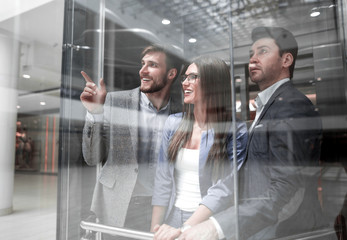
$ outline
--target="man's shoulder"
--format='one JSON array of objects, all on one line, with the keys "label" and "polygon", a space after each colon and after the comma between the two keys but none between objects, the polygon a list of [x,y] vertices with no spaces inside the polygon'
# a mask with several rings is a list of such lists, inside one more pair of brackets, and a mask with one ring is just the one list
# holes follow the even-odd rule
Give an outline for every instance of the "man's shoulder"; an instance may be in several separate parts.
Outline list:
[{"label": "man's shoulder", "polygon": [[132,96],[140,94],[140,88],[138,87],[133,89],[128,90],[124,90],[108,92],[108,96],[109,95],[113,97],[132,97]]},{"label": "man's shoulder", "polygon": [[278,93],[276,90],[274,100],[279,103],[288,104],[286,103],[293,104],[297,104],[301,102],[300,104],[303,104],[309,106],[313,106],[313,104],[309,98],[303,93],[295,87],[292,83],[288,82],[289,83],[283,84],[280,88],[279,86]]},{"label": "man's shoulder", "polygon": [[111,103],[112,101],[112,105],[123,105],[129,101],[133,102],[138,104],[140,99],[140,89],[138,88],[134,88],[136,89],[126,90],[116,91],[108,92],[107,95],[107,99],[108,97]]},{"label": "man's shoulder", "polygon": [[267,112],[268,114],[267,116],[271,118],[287,119],[300,118],[319,118],[319,113],[317,112],[315,107],[311,100],[303,93],[296,88],[293,84],[286,84],[283,88],[279,89],[280,91],[274,96],[273,101],[270,106]]},{"label": "man's shoulder", "polygon": [[[119,108],[138,109],[140,100],[140,92],[139,88],[135,88],[135,89],[128,90],[116,91],[108,92],[106,97],[105,106],[113,107],[113,108],[117,109],[117,107]],[[111,111],[113,111],[112,108]]]}]

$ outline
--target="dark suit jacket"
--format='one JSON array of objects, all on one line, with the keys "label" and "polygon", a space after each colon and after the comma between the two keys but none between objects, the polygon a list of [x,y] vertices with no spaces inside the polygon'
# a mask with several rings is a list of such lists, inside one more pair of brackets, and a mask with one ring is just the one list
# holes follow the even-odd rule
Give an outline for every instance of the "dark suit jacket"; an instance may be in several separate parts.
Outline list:
[{"label": "dark suit jacket", "polygon": [[[321,225],[322,216],[317,194],[321,133],[321,121],[311,102],[289,82],[279,86],[265,106],[249,137],[245,162],[239,172],[239,196],[240,200],[239,211],[239,232],[242,239],[270,239],[313,230]],[[220,225],[227,239],[232,237],[235,232],[235,206],[215,216]]]},{"label": "dark suit jacket", "polygon": [[[97,216],[103,224],[121,227],[124,225],[129,203],[136,183],[138,172],[138,162],[137,158],[138,148],[138,118],[140,99],[140,89],[138,88],[132,90],[115,92],[111,92],[107,94],[104,106],[104,122],[98,122],[94,123],[86,121],[83,132],[83,138],[82,147],[84,159],[88,165],[95,165],[101,162],[105,162],[98,176],[94,191],[91,209]],[[170,113],[174,113],[181,110],[180,105],[171,101],[170,108]]]}]

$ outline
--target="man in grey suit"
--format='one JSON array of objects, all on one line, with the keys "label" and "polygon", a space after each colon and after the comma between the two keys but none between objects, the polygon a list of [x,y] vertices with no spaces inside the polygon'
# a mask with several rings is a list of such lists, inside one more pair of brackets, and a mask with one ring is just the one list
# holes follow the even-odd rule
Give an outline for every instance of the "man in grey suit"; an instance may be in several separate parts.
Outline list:
[{"label": "man in grey suit", "polygon": [[83,155],[87,165],[95,165],[101,162],[103,164],[96,183],[93,196],[91,209],[102,224],[120,227],[125,227],[145,231],[150,231],[151,215],[151,201],[157,156],[161,138],[162,127],[169,114],[181,111],[181,107],[170,98],[170,89],[177,76],[181,65],[177,57],[165,47],[157,45],[152,45],[145,48],[142,53],[142,67],[139,72],[141,86],[132,90],[107,93],[103,78],[99,82],[99,88],[85,72],[81,72],[86,81],[86,85],[80,97],[83,104],[87,110],[86,120],[83,132]]},{"label": "man in grey suit", "polygon": [[[311,101],[294,87],[290,80],[293,76],[293,72],[298,50],[298,45],[292,33],[283,28],[271,27],[257,27],[252,32],[253,44],[250,51],[249,71],[251,80],[257,84],[261,91],[256,99],[257,109],[256,117],[250,129],[245,161],[239,172],[239,195],[238,222],[240,239],[256,240],[273,239],[312,231],[322,226],[322,214],[317,192],[321,133],[321,120]],[[200,239],[235,239],[236,227],[236,209],[233,205],[231,208],[212,217],[208,220],[185,231],[178,239]]]}]

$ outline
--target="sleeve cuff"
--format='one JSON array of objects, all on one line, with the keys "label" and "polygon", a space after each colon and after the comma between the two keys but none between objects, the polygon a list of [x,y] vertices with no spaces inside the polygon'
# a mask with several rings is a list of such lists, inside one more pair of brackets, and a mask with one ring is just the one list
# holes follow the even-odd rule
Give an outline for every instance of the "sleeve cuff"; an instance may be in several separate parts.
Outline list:
[{"label": "sleeve cuff", "polygon": [[86,118],[89,122],[94,123],[99,122],[103,122],[103,116],[102,112],[101,114],[93,114],[88,111],[87,110]]},{"label": "sleeve cuff", "polygon": [[218,237],[219,240],[221,240],[225,238],[224,234],[219,224],[215,218],[213,217],[208,218],[212,221],[217,231]]}]

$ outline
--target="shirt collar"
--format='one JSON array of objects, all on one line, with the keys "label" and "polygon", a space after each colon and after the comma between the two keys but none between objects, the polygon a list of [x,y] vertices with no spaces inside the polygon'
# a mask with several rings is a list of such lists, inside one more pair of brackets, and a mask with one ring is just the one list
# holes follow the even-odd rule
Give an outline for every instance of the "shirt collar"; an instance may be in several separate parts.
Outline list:
[{"label": "shirt collar", "polygon": [[[148,98],[146,94],[142,92],[141,93],[141,100],[140,98],[141,104],[139,104],[147,107],[151,109],[155,109],[156,111],[156,109]],[[163,111],[167,109],[168,109],[171,101],[171,99],[169,99],[168,103],[159,110],[158,113],[159,111]]]},{"label": "shirt collar", "polygon": [[258,96],[263,106],[265,106],[271,97],[277,89],[279,87],[290,80],[289,78],[285,78],[279,81],[262,91],[258,93]]}]

